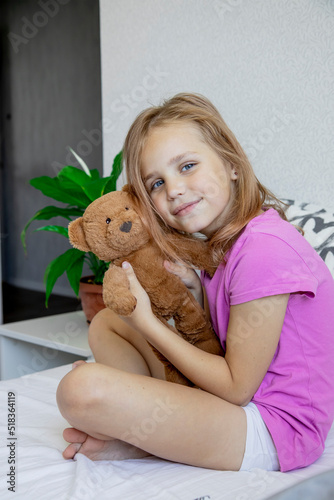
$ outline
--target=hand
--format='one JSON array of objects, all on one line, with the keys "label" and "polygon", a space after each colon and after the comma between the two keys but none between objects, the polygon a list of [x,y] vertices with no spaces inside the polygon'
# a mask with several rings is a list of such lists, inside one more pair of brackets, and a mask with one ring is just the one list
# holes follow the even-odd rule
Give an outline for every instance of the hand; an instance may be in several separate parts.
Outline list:
[{"label": "hand", "polygon": [[166,270],[175,275],[178,276],[185,285],[191,292],[195,298],[200,304],[203,308],[203,294],[201,282],[199,277],[195,270],[191,268],[181,264],[177,263],[173,263],[167,260],[164,261],[164,266]]},{"label": "hand", "polygon": [[132,267],[129,262],[125,261],[122,263],[122,267],[126,274],[130,286],[130,290],[137,302],[134,311],[128,316],[122,316],[122,319],[128,324],[140,332],[144,327],[145,322],[151,318],[154,318],[149,297],[147,293],[139,282]]}]

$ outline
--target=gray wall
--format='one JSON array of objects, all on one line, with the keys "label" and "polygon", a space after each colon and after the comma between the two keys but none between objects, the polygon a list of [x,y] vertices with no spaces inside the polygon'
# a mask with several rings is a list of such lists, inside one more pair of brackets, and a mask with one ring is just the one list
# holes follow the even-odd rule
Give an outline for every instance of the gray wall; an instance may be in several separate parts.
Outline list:
[{"label": "gray wall", "polygon": [[329,0],[188,0],[100,0],[101,20],[102,92],[104,128],[104,162],[108,167],[113,156],[121,146],[128,128],[136,115],[151,103],[155,104],[177,92],[192,91],[204,94],[215,103],[245,149],[260,180],[278,195],[333,207],[334,165],[334,143],[333,139],[334,113],[333,91],[334,85],[334,2]]},{"label": "gray wall", "polygon": [[[99,0],[57,0],[51,3],[33,0],[2,0],[1,26],[3,63],[2,108],[4,119],[2,123],[3,131],[2,155],[3,167],[2,176],[3,194],[2,207],[3,219],[2,224],[3,281],[36,290],[44,290],[43,277],[46,266],[54,258],[70,246],[62,236],[43,232],[28,235],[28,257],[24,256],[20,240],[20,233],[25,224],[36,210],[54,202],[28,184],[30,178],[41,175],[56,175],[61,166],[76,163],[67,149],[69,145],[84,158],[89,167],[102,169],[102,150],[100,128],[101,114]],[[58,293],[73,294],[64,276],[53,289]],[[41,8],[46,4],[50,4],[48,10]]]}]

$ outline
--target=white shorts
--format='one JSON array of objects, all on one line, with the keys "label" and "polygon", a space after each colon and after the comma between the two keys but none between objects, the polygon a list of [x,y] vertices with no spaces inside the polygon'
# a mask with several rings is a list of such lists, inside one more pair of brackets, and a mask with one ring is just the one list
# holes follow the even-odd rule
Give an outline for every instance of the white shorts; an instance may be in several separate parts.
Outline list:
[{"label": "white shorts", "polygon": [[275,446],[271,436],[267,428],[257,407],[254,403],[250,402],[247,406],[243,407],[247,418],[247,431],[246,444],[244,456],[240,471],[246,471],[252,468],[260,468],[269,471],[279,471],[280,467]]}]

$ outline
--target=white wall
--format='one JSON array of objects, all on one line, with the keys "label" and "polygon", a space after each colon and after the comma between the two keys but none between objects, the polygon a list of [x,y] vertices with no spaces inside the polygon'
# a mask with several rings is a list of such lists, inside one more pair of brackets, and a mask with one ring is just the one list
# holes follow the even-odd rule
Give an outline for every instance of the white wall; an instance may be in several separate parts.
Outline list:
[{"label": "white wall", "polygon": [[245,149],[260,180],[279,196],[314,202],[329,207],[333,207],[334,163],[334,144],[333,137],[334,115],[333,91],[334,85],[334,3],[330,0],[100,0],[102,68],[102,94],[104,125],[104,172],[109,173],[113,157],[121,148],[128,128],[135,117],[142,109],[180,91],[201,92],[213,101]]}]

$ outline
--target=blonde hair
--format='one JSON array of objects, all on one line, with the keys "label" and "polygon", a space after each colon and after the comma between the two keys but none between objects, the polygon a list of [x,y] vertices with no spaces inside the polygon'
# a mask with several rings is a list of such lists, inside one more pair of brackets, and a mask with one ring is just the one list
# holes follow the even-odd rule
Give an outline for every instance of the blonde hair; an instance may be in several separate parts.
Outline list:
[{"label": "blonde hair", "polygon": [[231,247],[249,221],[255,217],[263,207],[271,207],[276,209],[282,218],[286,219],[284,212],[284,204],[279,200],[259,182],[246,155],[238,141],[225,122],[218,111],[209,100],[198,94],[181,93],[164,102],[161,106],[153,106],[140,113],[132,125],[128,133],[124,144],[123,155],[129,187],[132,193],[137,199],[152,236],[166,255],[171,258],[176,258],[175,252],[166,239],[166,235],[177,231],[167,226],[156,211],[143,182],[141,172],[141,158],[143,148],[152,128],[183,122],[195,125],[201,133],[205,143],[213,149],[224,162],[232,166],[237,175],[232,192],[229,209],[223,225],[209,240],[216,266],[225,258],[226,253]]}]

